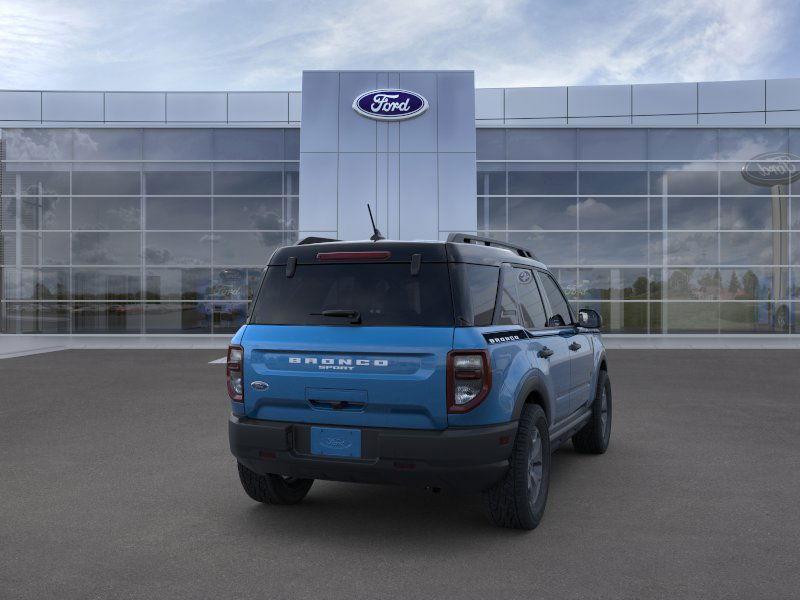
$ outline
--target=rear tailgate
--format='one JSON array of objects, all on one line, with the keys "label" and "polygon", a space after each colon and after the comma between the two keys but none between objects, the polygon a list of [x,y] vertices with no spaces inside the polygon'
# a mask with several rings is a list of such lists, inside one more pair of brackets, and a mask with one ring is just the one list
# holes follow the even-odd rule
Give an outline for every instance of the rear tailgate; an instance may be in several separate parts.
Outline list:
[{"label": "rear tailgate", "polygon": [[[246,414],[251,418],[305,423],[399,428],[442,429],[447,426],[445,373],[447,352],[453,347],[453,327],[424,327],[249,325],[244,334],[244,398]],[[267,389],[257,390],[251,384],[255,381],[267,383]]]}]

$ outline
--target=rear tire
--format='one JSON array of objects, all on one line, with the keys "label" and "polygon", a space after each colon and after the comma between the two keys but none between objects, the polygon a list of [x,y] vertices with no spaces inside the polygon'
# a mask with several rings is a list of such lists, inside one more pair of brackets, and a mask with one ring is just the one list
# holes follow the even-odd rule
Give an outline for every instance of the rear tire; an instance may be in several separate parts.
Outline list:
[{"label": "rear tire", "polygon": [[239,477],[242,486],[245,491],[253,500],[267,504],[282,505],[297,504],[306,496],[314,481],[313,479],[300,479],[271,474],[264,475],[258,474],[237,462]]},{"label": "rear tire", "polygon": [[510,467],[503,479],[484,493],[484,500],[489,517],[495,525],[510,528],[531,530],[538,526],[544,513],[548,493],[551,456],[550,452],[549,429],[545,413],[540,406],[527,403],[523,409],[510,459]]},{"label": "rear tire", "polygon": [[612,410],[612,400],[610,380],[605,370],[600,370],[599,374],[595,398],[592,404],[592,414],[586,425],[572,437],[573,446],[578,452],[588,454],[603,454],[607,449],[610,441]]}]

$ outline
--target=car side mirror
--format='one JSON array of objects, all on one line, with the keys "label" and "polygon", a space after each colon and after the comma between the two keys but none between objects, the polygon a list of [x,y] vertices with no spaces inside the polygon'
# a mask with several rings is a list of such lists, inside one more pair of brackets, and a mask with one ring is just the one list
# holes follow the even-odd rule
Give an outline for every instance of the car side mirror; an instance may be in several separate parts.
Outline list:
[{"label": "car side mirror", "polygon": [[578,326],[589,329],[600,329],[602,326],[602,318],[599,313],[592,309],[584,309],[586,308],[578,310]]}]

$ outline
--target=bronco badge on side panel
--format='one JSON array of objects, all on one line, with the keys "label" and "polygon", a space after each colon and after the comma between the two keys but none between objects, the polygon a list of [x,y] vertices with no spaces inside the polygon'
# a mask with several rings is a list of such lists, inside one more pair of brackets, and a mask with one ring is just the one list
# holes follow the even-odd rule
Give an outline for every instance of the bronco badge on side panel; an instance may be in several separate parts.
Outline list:
[{"label": "bronco badge on side panel", "polygon": [[513,330],[509,331],[493,332],[484,333],[483,336],[487,343],[492,344],[519,341],[529,337],[526,331],[522,330]]}]

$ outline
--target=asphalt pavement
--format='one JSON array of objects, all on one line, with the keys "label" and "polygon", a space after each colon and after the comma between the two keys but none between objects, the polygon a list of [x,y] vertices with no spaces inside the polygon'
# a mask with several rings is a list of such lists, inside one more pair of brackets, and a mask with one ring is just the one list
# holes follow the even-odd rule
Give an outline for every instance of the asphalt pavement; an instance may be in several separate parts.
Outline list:
[{"label": "asphalt pavement", "polygon": [[126,598],[429,598],[727,598],[758,599],[797,598],[800,592],[800,351],[618,350],[609,352],[615,409],[611,446],[605,456],[579,456],[569,446],[556,452],[546,515],[537,531],[523,532],[494,528],[483,515],[480,498],[396,487],[317,482],[299,507],[269,507],[252,502],[241,489],[227,445],[227,404],[223,366],[207,363],[222,354],[213,350],[71,350],[0,360],[0,599]]}]

